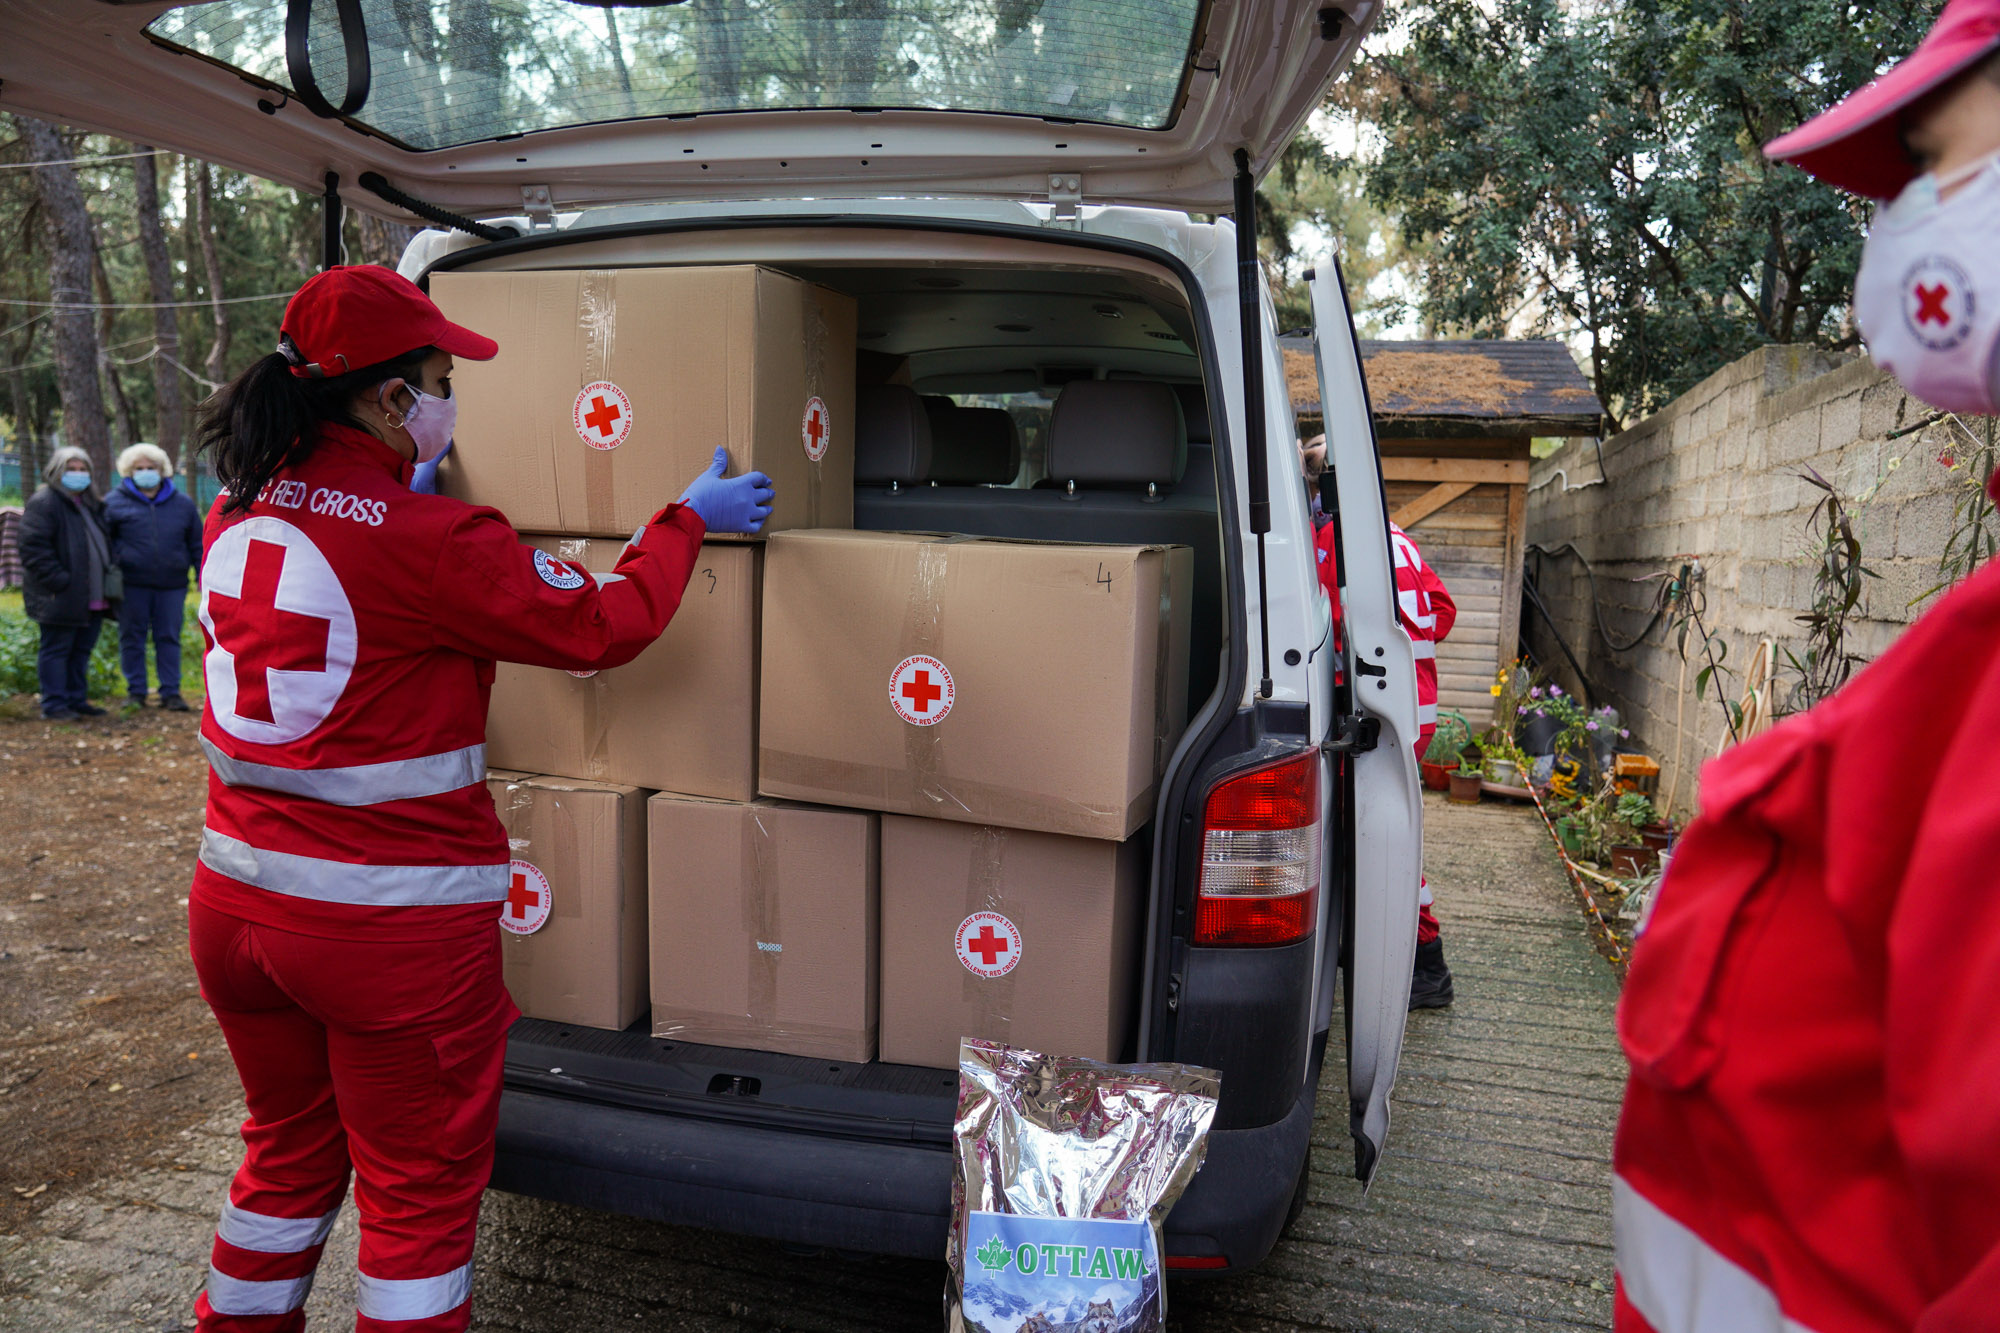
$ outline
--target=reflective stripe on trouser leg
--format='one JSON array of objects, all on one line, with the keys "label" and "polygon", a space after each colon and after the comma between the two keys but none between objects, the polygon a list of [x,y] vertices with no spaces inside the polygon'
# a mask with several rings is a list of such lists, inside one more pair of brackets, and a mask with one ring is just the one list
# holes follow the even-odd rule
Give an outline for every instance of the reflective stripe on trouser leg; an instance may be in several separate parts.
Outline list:
[{"label": "reflective stripe on trouser leg", "polygon": [[385,1322],[401,1322],[435,1318],[452,1313],[470,1299],[473,1266],[469,1261],[450,1272],[432,1277],[409,1279],[380,1279],[361,1273],[359,1280],[359,1313],[366,1319]]}]

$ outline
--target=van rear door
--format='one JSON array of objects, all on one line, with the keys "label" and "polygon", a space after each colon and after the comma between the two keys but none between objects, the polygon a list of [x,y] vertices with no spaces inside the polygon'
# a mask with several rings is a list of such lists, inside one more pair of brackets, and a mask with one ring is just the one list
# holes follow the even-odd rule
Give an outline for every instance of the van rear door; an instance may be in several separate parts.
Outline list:
[{"label": "van rear door", "polygon": [[1234,151],[1247,148],[1260,176],[1324,96],[1381,10],[1383,0],[910,0],[886,6],[748,5],[709,0],[508,0],[218,0],[176,5],[150,0],[0,0],[0,108],[171,148],[319,194],[331,172],[349,201],[388,216],[399,211],[354,187],[364,174],[460,214],[491,217],[613,203],[746,198],[948,196],[1160,205],[1199,213],[1230,210]]},{"label": "van rear door", "polygon": [[[1326,433],[1328,465],[1337,472],[1338,535],[1347,581],[1341,588],[1345,640],[1343,665],[1357,715],[1379,728],[1373,747],[1352,754],[1354,801],[1344,989],[1351,1128],[1357,1151],[1356,1175],[1370,1181],[1389,1129],[1389,1105],[1403,1041],[1413,967],[1421,867],[1422,808],[1414,746],[1420,736],[1412,644],[1397,620],[1388,521],[1369,404],[1346,294],[1337,260],[1329,259],[1310,274],[1314,350]],[[1374,552],[1380,559],[1355,559],[1361,551]]]}]

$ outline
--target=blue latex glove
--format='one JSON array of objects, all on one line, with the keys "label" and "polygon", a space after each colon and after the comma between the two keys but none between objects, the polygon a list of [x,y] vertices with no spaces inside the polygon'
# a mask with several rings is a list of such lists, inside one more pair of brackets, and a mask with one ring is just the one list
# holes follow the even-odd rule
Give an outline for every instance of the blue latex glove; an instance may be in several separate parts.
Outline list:
[{"label": "blue latex glove", "polygon": [[436,474],[443,459],[451,453],[455,441],[447,441],[446,446],[437,457],[426,463],[415,463],[409,488],[413,493],[436,494]]},{"label": "blue latex glove", "polygon": [[775,492],[770,478],[762,472],[752,472],[733,478],[722,477],[728,463],[726,448],[717,448],[711,467],[692,482],[680,500],[702,518],[710,533],[756,534],[769,517]]}]

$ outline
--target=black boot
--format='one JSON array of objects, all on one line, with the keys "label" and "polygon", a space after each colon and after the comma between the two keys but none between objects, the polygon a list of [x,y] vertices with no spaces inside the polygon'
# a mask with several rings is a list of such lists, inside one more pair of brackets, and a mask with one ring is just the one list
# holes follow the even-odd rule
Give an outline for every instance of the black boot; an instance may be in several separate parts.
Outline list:
[{"label": "black boot", "polygon": [[1441,938],[1416,945],[1415,961],[1409,1006],[1411,1010],[1448,1007],[1454,1002],[1452,976],[1444,958]]},{"label": "black boot", "polygon": [[190,707],[179,694],[168,694],[162,696],[160,707],[166,711],[181,712],[190,712]]}]

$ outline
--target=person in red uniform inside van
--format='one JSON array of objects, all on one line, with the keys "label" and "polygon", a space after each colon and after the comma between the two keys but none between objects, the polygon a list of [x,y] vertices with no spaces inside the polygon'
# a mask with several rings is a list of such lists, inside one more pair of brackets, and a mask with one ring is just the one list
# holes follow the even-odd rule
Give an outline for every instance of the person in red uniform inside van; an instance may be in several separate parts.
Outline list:
[{"label": "person in red uniform inside van", "polygon": [[[1972,1333],[2000,1328],[2000,882],[2000,787],[1987,776],[2000,723],[2000,565],[1988,564],[1943,599],[1835,696],[1709,764],[1702,775],[1702,812],[1680,845],[1634,953],[1618,1024],[1632,1070],[1615,1144],[1616,1326],[1622,1333]],[[1766,150],[1854,193],[1895,202],[1877,210],[1857,277],[1855,315],[1873,358],[1933,408],[1993,415],[2000,401],[2000,0],[1951,0],[1922,44],[1893,70]]]},{"label": "person in red uniform inside van", "polygon": [[[1391,522],[1390,535],[1393,550],[1399,622],[1411,640],[1415,661],[1420,730],[1414,749],[1420,765],[1437,727],[1439,692],[1435,645],[1450,635],[1458,610],[1443,581],[1422,557],[1416,542],[1402,529]],[[1434,901],[1426,879],[1420,881],[1418,935],[1410,1003],[1410,1009],[1449,1007],[1454,1001],[1453,980],[1443,952],[1440,926],[1432,910]],[[1334,637],[1339,640],[1341,615],[1333,525],[1320,509],[1317,489],[1312,496],[1319,580],[1332,605]],[[1314,483],[1325,469],[1325,436],[1319,434],[1301,445],[1302,466],[1307,480]]]},{"label": "person in red uniform inside van", "polygon": [[188,909],[196,974],[239,1070],[247,1103],[246,1152],[223,1209],[196,1324],[205,1333],[293,1333],[352,1170],[360,1225],[358,1330],[368,1333],[445,1333],[468,1328],[475,1221],[493,1155],[506,1029],[518,1014],[502,984],[497,920],[510,886],[508,845],[484,783],[484,726],[495,659],[580,670],[624,664],[660,635],[677,609],[707,531],[756,532],[774,492],[761,472],[724,480],[725,456],[638,532],[604,581],[524,545],[499,512],[409,490],[413,472],[448,447],[454,421],[453,358],[491,359],[496,343],[449,321],[416,286],[384,267],[337,267],[306,282],[286,307],[279,346],[211,400],[199,436],[226,488],[206,519],[200,617],[207,645],[201,741],[211,766],[206,819]]}]

